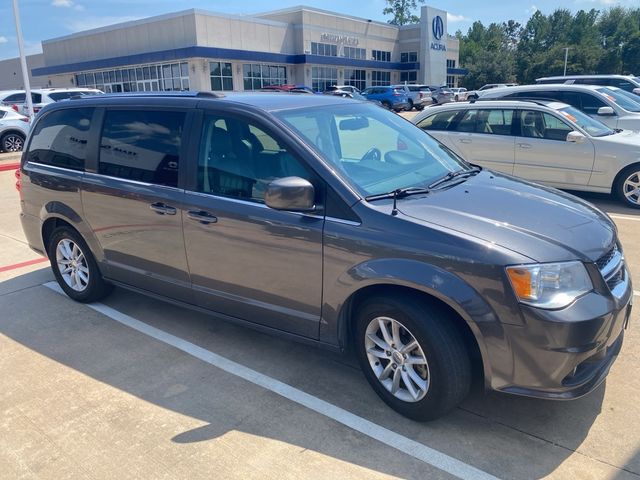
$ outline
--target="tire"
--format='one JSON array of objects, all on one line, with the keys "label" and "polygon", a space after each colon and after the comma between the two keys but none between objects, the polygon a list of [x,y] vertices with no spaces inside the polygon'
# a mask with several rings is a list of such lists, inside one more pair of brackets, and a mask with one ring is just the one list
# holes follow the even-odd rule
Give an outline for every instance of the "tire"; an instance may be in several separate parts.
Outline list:
[{"label": "tire", "polygon": [[384,107],[390,110],[392,109],[392,106],[390,102],[386,100],[385,100],[381,102],[383,107]]},{"label": "tire", "polygon": [[459,100],[459,99],[458,95],[455,95],[455,101],[458,102]]},{"label": "tire", "polygon": [[631,165],[621,171],[617,177],[613,189],[616,195],[625,205],[636,209],[640,208],[640,164],[634,164],[636,165]]},{"label": "tire", "polygon": [[[64,226],[55,229],[50,238],[47,249],[52,269],[59,285],[69,297],[78,302],[87,303],[97,301],[107,296],[112,291],[113,286],[104,280],[98,267],[94,257],[85,241],[75,230],[69,227]],[[68,269],[72,269],[71,273],[66,273],[63,269],[66,264]]]},{"label": "tire", "polygon": [[411,111],[414,107],[413,101],[410,98],[408,101],[408,105],[409,106],[405,107],[405,111]]},{"label": "tire", "polygon": [[422,111],[424,109],[424,105],[415,105],[416,112],[417,111]]},{"label": "tire", "polygon": [[0,144],[4,152],[18,152],[23,150],[25,138],[22,134],[15,132],[9,132],[4,134],[0,140]]},{"label": "tire", "polygon": [[[470,357],[462,337],[456,328],[450,312],[443,308],[409,295],[395,295],[391,297],[375,297],[365,300],[356,313],[356,353],[364,374],[372,387],[385,403],[402,415],[417,421],[426,421],[438,418],[457,406],[469,393],[472,378]],[[398,339],[406,347],[412,338],[416,340],[418,346],[404,353],[394,343],[390,350],[384,350],[385,343],[380,325],[381,320],[393,342],[391,322],[398,322]],[[403,364],[411,358],[416,364]],[[412,380],[417,375],[422,384]],[[393,380],[398,377],[396,388]],[[422,358],[425,363],[417,363]],[[390,376],[380,380],[385,374]]]}]

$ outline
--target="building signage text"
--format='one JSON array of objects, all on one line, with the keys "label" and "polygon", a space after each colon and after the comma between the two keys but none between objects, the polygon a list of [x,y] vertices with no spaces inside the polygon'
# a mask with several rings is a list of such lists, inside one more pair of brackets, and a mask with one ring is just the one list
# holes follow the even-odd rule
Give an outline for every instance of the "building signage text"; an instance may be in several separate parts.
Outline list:
[{"label": "building signage text", "polygon": [[444,35],[444,22],[440,16],[435,16],[432,21],[432,32],[433,36],[436,41],[430,43],[430,49],[437,51],[446,51],[446,45],[439,42]]},{"label": "building signage text", "polygon": [[350,46],[358,46],[359,42],[358,38],[352,36],[335,34],[327,33],[321,33],[321,41],[345,45]]}]

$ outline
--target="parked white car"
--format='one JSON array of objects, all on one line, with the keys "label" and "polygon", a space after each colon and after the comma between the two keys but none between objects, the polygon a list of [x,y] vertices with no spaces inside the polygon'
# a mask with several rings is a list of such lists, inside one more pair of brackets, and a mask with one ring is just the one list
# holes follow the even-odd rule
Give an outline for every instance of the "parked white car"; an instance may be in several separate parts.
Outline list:
[{"label": "parked white car", "polygon": [[640,130],[640,97],[616,87],[559,84],[543,85],[516,86],[507,88],[496,88],[482,94],[479,99],[481,101],[501,98],[508,99],[553,99],[572,106],[613,129],[619,129]]},{"label": "parked white car", "polygon": [[[102,94],[103,92],[97,89],[85,88],[49,88],[45,89],[31,89],[34,113],[36,114],[48,104],[62,100],[68,99],[74,96],[81,95],[91,95]],[[27,103],[26,102],[18,105],[18,112],[24,115],[29,115]]]},{"label": "parked white car", "polygon": [[628,206],[640,209],[640,134],[632,131],[612,129],[567,104],[549,100],[526,101],[503,100],[471,103],[453,103],[427,109],[416,116],[413,122],[469,162],[497,171],[563,189],[613,193]]},{"label": "parked white car", "polygon": [[462,87],[457,87],[455,88],[451,88],[454,94],[454,100],[457,101],[466,101],[467,99],[467,95],[468,93],[466,88]]},{"label": "parked white car", "polygon": [[29,131],[30,125],[28,117],[22,115],[16,112],[10,107],[0,106],[0,149],[5,152],[15,152],[23,150],[25,140]]}]

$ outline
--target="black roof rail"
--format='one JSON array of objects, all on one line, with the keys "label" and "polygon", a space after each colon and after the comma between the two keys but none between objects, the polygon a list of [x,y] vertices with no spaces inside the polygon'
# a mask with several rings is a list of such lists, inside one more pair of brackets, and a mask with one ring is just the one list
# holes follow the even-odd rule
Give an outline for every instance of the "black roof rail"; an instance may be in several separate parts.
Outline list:
[{"label": "black roof rail", "polygon": [[544,105],[544,102],[551,102],[562,103],[568,105],[567,103],[560,100],[549,97],[513,97],[509,98],[505,97],[501,97],[497,98],[485,98],[481,100],[479,99],[477,100],[484,101],[520,101],[538,104],[540,105]]},{"label": "black roof rail", "polygon": [[90,97],[121,97],[125,98],[136,97],[176,97],[199,98],[224,98],[224,94],[208,91],[152,91],[148,92],[115,92],[100,94],[102,93],[90,94],[80,94],[71,96],[70,99],[78,99]]}]

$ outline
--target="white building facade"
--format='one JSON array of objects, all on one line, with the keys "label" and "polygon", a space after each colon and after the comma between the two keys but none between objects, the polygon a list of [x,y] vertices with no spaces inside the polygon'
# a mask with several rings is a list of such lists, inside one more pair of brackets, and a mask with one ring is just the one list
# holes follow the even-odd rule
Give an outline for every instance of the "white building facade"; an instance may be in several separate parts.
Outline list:
[{"label": "white building facade", "polygon": [[[447,34],[447,14],[443,11],[426,6],[421,8],[420,23],[398,27],[388,24],[307,7],[297,7],[249,16],[226,15],[199,10],[190,10],[123,23],[43,41],[42,65],[31,69],[34,84],[41,87],[94,87],[107,92],[175,90],[256,90],[270,85],[291,84],[307,85],[320,92],[334,84],[350,84],[362,89],[369,86],[409,83],[456,86],[459,78],[466,72],[458,67],[458,39]],[[0,88],[19,88],[1,84]]]}]

